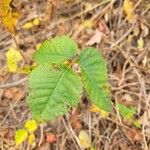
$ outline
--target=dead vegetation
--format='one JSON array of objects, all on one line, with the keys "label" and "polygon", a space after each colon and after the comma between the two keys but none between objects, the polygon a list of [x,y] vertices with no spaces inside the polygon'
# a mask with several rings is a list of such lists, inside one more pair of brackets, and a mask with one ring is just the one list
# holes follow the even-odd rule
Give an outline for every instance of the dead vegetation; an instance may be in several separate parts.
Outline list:
[{"label": "dead vegetation", "polygon": [[[12,36],[1,24],[0,29],[0,103],[0,150],[15,150],[19,149],[24,150],[30,149],[43,150],[82,150],[78,137],[80,130],[85,130],[90,136],[92,143],[96,150],[149,150],[150,146],[150,67],[150,36],[149,32],[150,26],[150,0],[134,0],[132,12],[133,18],[128,18],[124,11],[123,4],[123,0],[106,0],[102,1],[94,0],[21,0],[13,0],[13,6],[21,12],[21,17],[16,27],[16,36]],[[37,48],[37,45],[45,39],[64,34],[67,34],[75,39],[81,48],[92,46],[97,48],[102,52],[108,63],[110,81],[112,94],[112,101],[113,105],[117,101],[127,106],[135,106],[137,110],[136,118],[142,121],[142,128],[138,129],[129,122],[121,117],[115,107],[110,116],[106,118],[101,118],[98,113],[90,113],[90,104],[84,95],[78,108],[74,108],[67,115],[47,124],[42,124],[36,133],[36,145],[29,146],[27,142],[19,147],[15,147],[14,136],[15,130],[22,127],[25,121],[32,117],[26,104],[27,90],[27,80],[26,75],[15,73],[10,73],[6,71],[6,61],[5,54],[7,49],[15,45],[21,50],[26,60],[19,65],[23,66],[25,64],[32,65],[32,55]],[[39,18],[39,23],[34,25],[30,28],[25,28],[25,24],[34,20],[35,18]],[[50,133],[57,137],[55,143],[49,143],[46,136]]]}]

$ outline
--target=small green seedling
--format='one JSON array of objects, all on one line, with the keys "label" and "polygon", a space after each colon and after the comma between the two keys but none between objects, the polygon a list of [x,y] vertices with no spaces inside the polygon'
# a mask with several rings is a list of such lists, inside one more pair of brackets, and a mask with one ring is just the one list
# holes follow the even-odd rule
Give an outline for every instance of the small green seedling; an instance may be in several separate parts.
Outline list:
[{"label": "small green seedling", "polygon": [[[38,126],[37,122],[47,122],[52,120],[67,113],[71,107],[75,107],[80,101],[81,95],[84,87],[90,99],[93,104],[93,112],[98,112],[102,113],[104,118],[108,115],[112,108],[110,102],[109,92],[106,87],[109,87],[107,69],[107,65],[106,61],[102,58],[101,54],[94,48],[87,48],[81,51],[80,55],[76,57],[77,45],[70,37],[64,36],[60,36],[62,37],[57,37],[50,40],[46,40],[35,53],[33,57],[36,63],[37,63],[37,67],[30,73],[29,78],[29,90],[28,103],[32,113],[35,120],[28,120],[25,124],[24,128],[17,130],[15,134],[15,140],[17,145],[22,144],[27,138],[29,144],[35,143],[35,136],[34,132]],[[121,104],[117,103],[117,108],[122,116],[129,121],[138,128],[142,127],[139,120],[135,119],[136,110],[133,108],[128,108]],[[72,68],[73,64],[77,63],[81,70],[81,74],[77,74]]]},{"label": "small green seedling", "polygon": [[[50,40],[46,40],[34,54],[33,58],[38,65],[31,73],[29,76],[29,86],[30,90],[29,92],[28,103],[34,118],[38,121],[42,122],[46,122],[55,119],[56,117],[61,116],[68,112],[71,107],[75,107],[79,103],[83,89],[84,87],[89,97],[93,104],[94,104],[101,109],[107,112],[111,111],[110,99],[108,90],[105,89],[109,85],[108,83],[107,64],[100,54],[97,49],[93,48],[87,48],[81,51],[78,57],[76,53],[78,48],[76,43],[72,39],[67,36],[60,36]],[[72,68],[72,64],[76,63],[80,66],[81,74],[77,74]]]}]

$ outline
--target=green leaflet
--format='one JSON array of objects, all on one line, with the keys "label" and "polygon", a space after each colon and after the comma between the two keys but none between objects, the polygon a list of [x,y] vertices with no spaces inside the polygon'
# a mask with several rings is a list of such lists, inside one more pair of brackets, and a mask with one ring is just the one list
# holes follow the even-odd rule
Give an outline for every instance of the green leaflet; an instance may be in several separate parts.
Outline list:
[{"label": "green leaflet", "polygon": [[122,117],[123,117],[129,121],[135,126],[138,128],[141,128],[141,124],[139,120],[135,118],[136,110],[135,108],[131,107],[129,108],[121,104],[117,103],[116,105]]},{"label": "green leaflet", "polygon": [[62,63],[66,60],[68,60],[75,56],[77,48],[77,44],[70,38],[67,36],[59,36],[61,37],[56,37],[50,40],[46,40],[40,47],[34,55],[33,58],[36,62],[40,64],[53,63],[61,64]]},{"label": "green leaflet", "polygon": [[111,111],[111,108],[109,96],[108,92],[105,89],[105,87],[108,86],[107,66],[106,61],[105,61],[97,50],[93,48],[87,48],[81,52],[79,60],[79,64],[81,68],[81,75],[83,83],[84,86],[92,102],[96,105],[102,109],[106,111]]},{"label": "green leaflet", "polygon": [[80,79],[71,69],[62,67],[56,68],[49,67],[42,65],[44,66],[40,66],[33,70],[29,77],[29,84],[30,90],[29,94],[28,103],[33,115],[33,117],[39,121],[47,121],[52,120],[59,116],[63,115],[68,111],[70,107],[73,107],[77,105],[80,99],[80,98],[82,91],[82,85]]}]

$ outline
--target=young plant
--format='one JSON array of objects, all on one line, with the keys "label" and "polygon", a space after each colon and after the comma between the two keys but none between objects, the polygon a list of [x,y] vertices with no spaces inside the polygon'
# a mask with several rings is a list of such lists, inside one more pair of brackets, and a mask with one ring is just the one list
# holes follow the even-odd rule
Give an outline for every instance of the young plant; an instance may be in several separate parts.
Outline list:
[{"label": "young plant", "polygon": [[[110,99],[109,98],[109,93],[107,89],[108,84],[107,65],[106,61],[102,57],[100,53],[94,48],[87,48],[81,51],[80,55],[76,57],[76,52],[78,48],[76,43],[72,39],[67,36],[60,36],[50,40],[46,40],[34,54],[33,58],[38,65],[31,73],[29,76],[29,86],[30,90],[29,92],[28,103],[34,118],[39,121],[49,121],[54,119],[59,116],[63,115],[68,112],[71,107],[75,107],[79,103],[83,89],[84,87],[92,103],[101,109],[107,112],[111,111]],[[81,70],[81,75],[72,70],[73,62],[77,63]]]}]

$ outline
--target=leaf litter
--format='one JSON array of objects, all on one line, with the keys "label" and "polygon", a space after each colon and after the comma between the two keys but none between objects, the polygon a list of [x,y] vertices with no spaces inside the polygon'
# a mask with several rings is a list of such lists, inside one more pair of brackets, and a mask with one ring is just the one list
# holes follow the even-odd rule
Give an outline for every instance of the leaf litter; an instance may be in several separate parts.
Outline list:
[{"label": "leaf litter", "polygon": [[[35,145],[36,149],[41,142],[40,149],[49,149],[49,145],[53,149],[74,150],[79,149],[78,136],[82,130],[87,132],[91,142],[91,149],[113,149],[118,150],[129,149],[136,150],[149,149],[150,135],[149,108],[150,102],[149,90],[150,86],[149,77],[149,70],[150,66],[149,59],[150,54],[149,37],[149,1],[147,0],[141,2],[140,0],[134,1],[130,0],[120,1],[122,0],[106,2],[105,0],[103,5],[97,0],[93,1],[89,0],[85,1],[78,0],[72,1],[71,0],[67,1],[60,0],[52,1],[43,1],[37,0],[36,2],[21,0],[23,1],[13,0],[12,3],[14,7],[10,6],[10,1],[7,1],[6,10],[3,15],[2,20],[3,26],[0,24],[0,55],[5,57],[0,57],[0,80],[2,84],[23,78],[26,75],[17,73],[17,75],[4,71],[7,67],[5,58],[6,50],[13,47],[16,42],[8,32],[8,30],[13,33],[16,28],[15,37],[17,41],[17,48],[20,48],[26,58],[24,63],[31,66],[32,62],[31,54],[36,50],[36,46],[44,40],[48,38],[53,37],[59,34],[68,34],[75,38],[81,48],[92,45],[99,48],[108,62],[109,73],[112,96],[112,103],[117,102],[122,104],[128,108],[136,108],[134,115],[134,119],[140,120],[142,124],[142,128],[136,128],[131,121],[122,118],[115,108],[111,114],[105,118],[101,118],[98,110],[98,113],[89,112],[91,104],[87,101],[87,96],[83,94],[82,101],[77,109],[76,115],[71,123],[71,127],[69,120],[65,125],[61,118],[60,118],[44,126],[43,129],[37,129],[35,139]],[[8,89],[2,89],[0,99],[0,122],[2,122],[1,126],[0,139],[2,139],[2,145],[0,145],[3,149],[17,149],[14,142],[14,133],[17,128],[23,127],[25,121],[30,119],[31,115],[28,111],[26,104],[26,94],[27,96],[26,84],[24,84],[17,87]],[[46,138],[47,133],[53,133],[54,137],[56,134],[56,142],[49,143]],[[25,142],[21,149],[24,150],[28,147],[33,148],[28,142]],[[37,17],[41,22],[37,24],[33,22]],[[10,21],[5,21],[5,19],[6,14],[10,17]],[[127,33],[131,27],[132,31],[127,34]],[[2,17],[2,10],[0,6],[0,12]],[[113,47],[110,46],[115,43],[118,43]],[[18,9],[22,8],[18,15]],[[74,113],[70,113],[70,119]],[[30,25],[26,23],[31,23]]]}]

